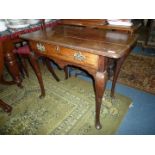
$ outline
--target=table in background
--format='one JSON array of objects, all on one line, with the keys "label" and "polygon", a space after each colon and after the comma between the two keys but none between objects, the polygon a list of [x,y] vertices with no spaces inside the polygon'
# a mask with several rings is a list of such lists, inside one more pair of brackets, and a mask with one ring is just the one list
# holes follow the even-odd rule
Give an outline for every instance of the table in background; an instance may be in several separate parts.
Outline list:
[{"label": "table in background", "polygon": [[127,32],[131,34],[137,33],[135,32],[141,27],[141,23],[137,22],[133,22],[135,23],[131,26],[122,26],[110,25],[106,23],[106,20],[102,19],[63,19],[59,22],[66,25],[84,26],[94,28],[99,28],[101,29],[114,30]]},{"label": "table in background", "polygon": [[[16,60],[14,54],[6,49],[5,48],[6,52],[4,54],[4,50],[1,41],[0,44],[0,83],[7,85],[11,85],[16,83],[13,81],[6,81],[3,76],[3,73],[5,60],[8,62],[6,63],[12,76],[15,81],[17,81],[17,83],[21,83],[20,78],[18,80],[19,75],[17,74],[19,73]],[[4,102],[0,99],[0,107],[6,112],[10,113],[12,111],[12,107],[6,103]],[[8,46],[11,50],[11,45],[9,42],[7,48]],[[13,70],[13,75],[12,73]]]}]

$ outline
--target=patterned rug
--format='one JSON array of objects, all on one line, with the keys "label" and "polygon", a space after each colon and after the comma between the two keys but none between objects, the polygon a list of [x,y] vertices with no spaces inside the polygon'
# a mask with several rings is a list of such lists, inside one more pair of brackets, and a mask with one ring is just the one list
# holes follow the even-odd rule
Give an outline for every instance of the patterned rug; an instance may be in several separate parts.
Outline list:
[{"label": "patterned rug", "polygon": [[40,93],[39,86],[36,77],[33,72],[29,70],[30,74],[29,80],[27,77],[23,82],[24,88],[20,90],[16,85],[10,86],[6,86],[0,85],[0,93],[1,99],[13,106],[13,110],[11,115],[5,114],[0,108],[0,134],[3,135],[55,135],[71,135],[75,134],[86,135],[101,135],[114,134],[118,128],[131,103],[130,99],[117,93],[115,99],[111,99],[109,95],[109,91],[106,92],[103,98],[101,113],[101,122],[103,126],[101,130],[96,130],[94,126],[95,110],[95,101],[93,88],[91,82],[88,82],[81,79],[72,77],[67,80],[64,80],[64,71],[55,71],[61,80],[61,82],[57,82],[53,79],[51,75],[46,69],[47,68],[42,67],[43,78],[46,90],[46,97],[43,99],[39,99],[38,97]]},{"label": "patterned rug", "polygon": [[155,94],[155,57],[138,55],[136,54],[130,54],[123,65],[120,73],[118,78],[118,82],[128,85],[128,86],[136,88],[150,93]]}]

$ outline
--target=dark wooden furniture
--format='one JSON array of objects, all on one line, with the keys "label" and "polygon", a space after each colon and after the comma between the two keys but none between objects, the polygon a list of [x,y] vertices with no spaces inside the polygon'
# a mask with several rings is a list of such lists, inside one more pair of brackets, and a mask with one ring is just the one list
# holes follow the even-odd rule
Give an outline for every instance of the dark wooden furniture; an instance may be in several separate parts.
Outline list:
[{"label": "dark wooden furniture", "polygon": [[[59,23],[56,21],[52,21],[48,23],[47,22],[46,24],[44,19],[41,19],[41,23],[39,24],[34,25],[23,29],[15,29],[13,33],[10,29],[9,33],[5,33],[7,34],[5,35],[0,36],[0,40],[2,48],[4,49],[3,51],[5,52],[6,50],[12,52],[15,47],[17,43],[23,44],[23,40],[18,37],[20,36],[18,35],[23,34],[36,31],[42,29],[46,28],[47,27],[53,27],[57,25]],[[16,52],[17,59],[19,64],[18,66],[21,74],[24,78],[24,74],[26,74],[28,77],[28,72],[26,66],[25,59],[29,53],[27,52]],[[14,47],[12,49],[12,45],[13,43]]]},{"label": "dark wooden furniture", "polygon": [[[3,57],[2,46],[0,46],[0,79],[2,79],[3,67],[4,67],[4,56]],[[7,112],[11,112],[12,109],[13,108],[6,103],[2,101],[0,98],[0,108],[2,108],[3,110]],[[0,81],[1,81],[1,80]]]},{"label": "dark wooden furniture", "polygon": [[147,24],[143,25],[138,31],[139,36],[137,40],[137,45],[140,45],[142,49],[143,52],[146,48],[154,49],[155,47],[155,20],[153,19],[149,19],[147,22]]},{"label": "dark wooden furniture", "polygon": [[[8,46],[5,48],[3,49],[4,45],[3,47],[2,42],[0,42],[0,83],[7,85],[11,85],[16,83],[19,87],[23,87],[21,85],[21,81],[19,77],[19,72],[15,56],[12,52],[13,51],[8,50],[7,47],[12,50],[12,46],[13,47],[11,43],[8,43]],[[10,73],[11,73],[12,76],[14,80],[12,81],[5,81],[4,77],[3,76],[4,63],[6,63]],[[0,107],[6,112],[10,113],[12,111],[12,107],[6,103],[4,102],[0,99]]]},{"label": "dark wooden furniture", "polygon": [[110,30],[114,30],[127,32],[131,34],[133,34],[141,27],[141,23],[138,23],[138,22],[132,26],[131,27],[123,26],[115,26],[107,24],[105,19],[62,19],[61,22],[62,24],[69,25],[84,26],[93,28],[97,28]]},{"label": "dark wooden furniture", "polygon": [[144,48],[155,48],[155,20],[151,20],[150,23],[151,24],[147,27],[146,27],[148,31],[147,32],[147,36],[144,44]]},{"label": "dark wooden furniture", "polygon": [[130,35],[127,33],[116,32],[112,32],[108,30],[92,29],[84,27],[68,26],[61,25],[63,26],[58,26],[52,29],[49,28],[43,31],[39,31],[19,36],[22,38],[29,41],[29,44],[33,52],[31,52],[30,56],[30,60],[32,63],[39,81],[40,86],[41,90],[41,95],[44,96],[45,92],[40,70],[39,69],[36,61],[38,56],[39,57],[41,56],[49,58],[53,60],[63,68],[69,65],[79,67],[85,70],[92,76],[94,80],[94,84],[96,99],[96,128],[99,129],[101,128],[100,119],[100,109],[104,92],[106,86],[107,78],[107,74],[108,62],[109,58],[117,59],[117,64],[115,72],[115,77],[113,81],[113,86],[112,93],[113,93],[118,74],[121,66],[125,58],[128,54],[136,42],[137,37],[134,35]]},{"label": "dark wooden furniture", "polygon": [[9,72],[12,77],[14,82],[16,83],[18,87],[22,88],[23,87],[22,84],[22,80],[20,76],[19,66],[18,68],[18,66],[16,57],[14,53],[12,52],[14,48],[13,42],[12,41],[9,41],[5,42],[1,42],[2,47],[4,55],[4,59]]}]

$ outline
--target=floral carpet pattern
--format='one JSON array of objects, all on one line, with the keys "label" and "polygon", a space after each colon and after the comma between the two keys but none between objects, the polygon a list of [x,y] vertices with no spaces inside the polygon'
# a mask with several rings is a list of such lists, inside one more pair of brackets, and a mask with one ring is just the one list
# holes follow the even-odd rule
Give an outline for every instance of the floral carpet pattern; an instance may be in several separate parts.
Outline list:
[{"label": "floral carpet pattern", "polygon": [[118,82],[125,84],[132,87],[137,88],[144,91],[154,94],[155,94],[155,57],[139,55],[134,54],[130,54],[123,65],[121,69],[121,71],[118,78]]},{"label": "floral carpet pattern", "polygon": [[0,108],[0,134],[3,135],[62,135],[60,134],[67,135],[79,134],[82,135],[97,135],[114,134],[118,128],[123,118],[131,104],[131,100],[128,98],[117,93],[115,99],[111,99],[108,91],[107,90],[104,96],[101,111],[101,122],[103,126],[101,130],[96,130],[94,126],[95,110],[95,98],[93,89],[92,82],[85,81],[79,78],[72,77],[67,80],[64,80],[64,71],[55,71],[61,80],[60,82],[56,82],[53,78],[51,74],[42,66],[42,73],[45,87],[46,91],[46,95],[44,99],[39,99],[40,91],[36,76],[30,69],[30,77],[23,80],[23,89],[18,88],[16,85],[6,86],[0,85],[0,93],[1,99],[10,104],[13,108],[11,115],[4,113]]}]

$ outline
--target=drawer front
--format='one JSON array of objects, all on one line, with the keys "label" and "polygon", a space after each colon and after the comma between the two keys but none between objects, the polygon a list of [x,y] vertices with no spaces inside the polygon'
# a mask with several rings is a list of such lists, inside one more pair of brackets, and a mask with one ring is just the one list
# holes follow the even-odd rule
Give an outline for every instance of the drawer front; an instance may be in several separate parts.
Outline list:
[{"label": "drawer front", "polygon": [[55,45],[53,46],[52,47],[50,51],[49,49],[47,55],[52,56],[50,57],[55,57],[55,58],[63,60],[71,63],[78,64],[96,69],[98,68],[98,57],[100,56],[96,55],[86,52],[79,51],[63,47],[62,47]]},{"label": "drawer front", "polygon": [[30,45],[32,49],[33,50],[45,55],[48,56],[66,61],[72,63],[78,64],[89,67],[96,69],[97,69],[98,65],[98,58],[99,56],[94,54],[82,51],[75,50],[59,46],[50,44],[37,42],[31,40]]},{"label": "drawer front", "polygon": [[60,48],[60,55],[62,58],[63,59],[67,61],[71,62],[85,66],[97,69],[98,65],[98,55],[96,55],[86,52],[75,50],[67,48],[61,47]]}]

